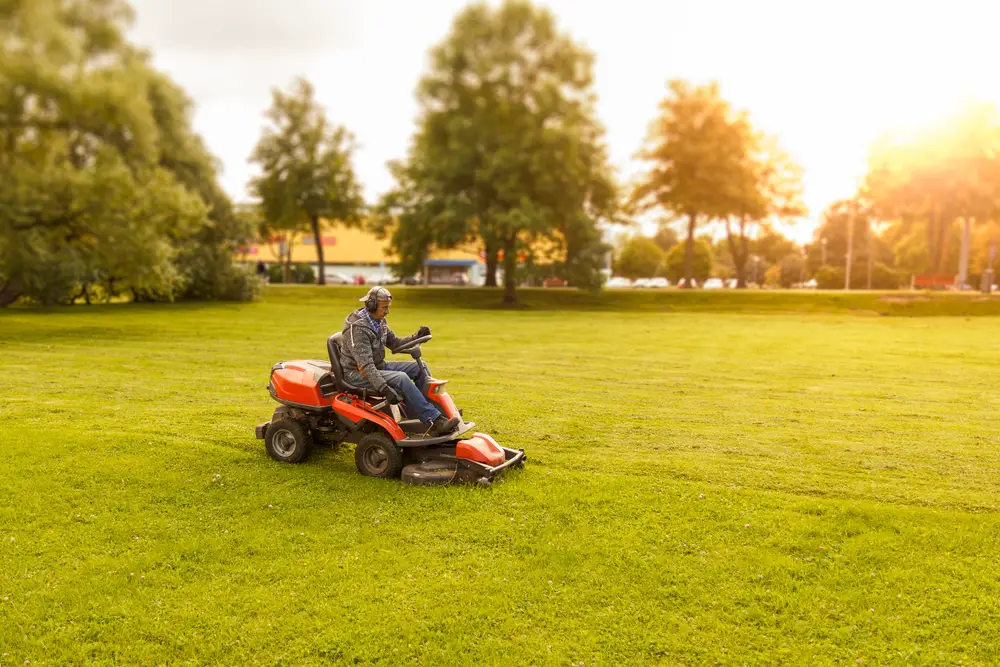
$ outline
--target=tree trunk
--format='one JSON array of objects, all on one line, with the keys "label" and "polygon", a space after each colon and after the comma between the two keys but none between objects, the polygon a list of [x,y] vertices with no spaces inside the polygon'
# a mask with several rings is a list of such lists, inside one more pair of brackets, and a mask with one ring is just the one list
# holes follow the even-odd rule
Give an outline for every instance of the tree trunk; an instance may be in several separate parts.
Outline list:
[{"label": "tree trunk", "polygon": [[739,273],[737,287],[746,289],[746,265],[749,260],[749,241],[745,226],[745,220],[742,219],[740,229],[740,238],[744,260],[742,268],[742,277],[741,279]]},{"label": "tree trunk", "polygon": [[867,290],[872,290],[872,285],[873,258],[872,253],[873,243],[871,223],[871,220],[866,220],[866,248],[867,270]]},{"label": "tree trunk", "polygon": [[516,292],[516,234],[504,240],[504,294],[502,303],[505,305],[517,305]]},{"label": "tree trunk", "polygon": [[928,222],[928,253],[932,272],[936,275],[943,275],[947,269],[948,252],[950,245],[950,232],[953,221],[947,211],[938,209],[934,212]]},{"label": "tree trunk", "polygon": [[318,273],[317,284],[322,285],[326,285],[325,276],[325,266],[319,219],[316,215],[311,218],[311,225],[317,252],[318,268]]},{"label": "tree trunk", "polygon": [[928,256],[928,263],[932,274],[938,274],[937,265],[937,246],[936,242],[937,236],[936,232],[939,215],[935,210],[928,219],[926,224]]},{"label": "tree trunk", "polygon": [[0,308],[10,306],[19,299],[23,292],[23,288],[18,280],[7,280],[5,281],[0,281]]},{"label": "tree trunk", "polygon": [[486,266],[485,287],[497,287],[496,274],[498,262],[496,242],[487,242],[485,247],[486,259]]},{"label": "tree trunk", "polygon": [[685,248],[684,273],[684,287],[690,289],[693,269],[694,235],[697,222],[697,217],[695,213],[689,213],[688,231]]},{"label": "tree trunk", "polygon": [[948,253],[950,246],[950,231],[954,220],[948,215],[940,215],[938,223],[938,229],[937,233],[938,239],[938,252],[936,262],[935,274],[943,274],[947,271]]},{"label": "tree trunk", "polygon": [[969,257],[971,242],[971,231],[972,221],[970,217],[966,216],[963,219],[959,263],[959,287],[961,290],[968,281],[969,267]]},{"label": "tree trunk", "polygon": [[737,278],[737,288],[746,288],[746,274],[747,246],[745,234],[745,220],[740,219],[740,232],[739,236],[741,243],[738,247],[731,228],[729,219],[727,218],[725,224],[728,243]]},{"label": "tree trunk", "polygon": [[291,269],[290,265],[291,261],[291,249],[290,244],[286,244],[284,251],[284,255],[280,259],[282,265],[283,279],[283,283],[287,285],[291,282]]}]

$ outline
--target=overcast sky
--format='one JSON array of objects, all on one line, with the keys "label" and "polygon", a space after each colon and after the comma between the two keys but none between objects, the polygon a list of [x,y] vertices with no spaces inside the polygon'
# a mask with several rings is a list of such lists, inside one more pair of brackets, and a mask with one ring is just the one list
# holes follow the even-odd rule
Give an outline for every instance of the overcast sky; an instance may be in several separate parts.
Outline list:
[{"label": "overcast sky", "polygon": [[[777,135],[782,145],[805,167],[805,195],[811,218],[789,232],[800,241],[810,238],[816,216],[833,199],[850,195],[863,170],[868,145],[881,131],[933,115],[965,95],[1000,101],[1000,54],[993,35],[1000,13],[993,0],[954,0],[947,2],[879,0],[547,0],[561,27],[597,53],[598,114],[606,127],[611,156],[622,177],[632,176],[639,166],[632,159],[671,77],[720,82],[723,95],[736,105],[748,109],[757,126]],[[393,185],[384,163],[405,153],[416,113],[414,90],[426,64],[427,51],[447,34],[452,18],[466,3],[461,0],[132,0],[138,16],[130,37],[153,50],[155,62],[187,90],[197,103],[195,126],[224,165],[222,184],[237,201],[246,197],[245,186],[253,172],[247,160],[257,140],[272,87],[286,87],[297,74],[310,78],[331,119],[351,129],[360,144],[354,163],[370,202]]]}]

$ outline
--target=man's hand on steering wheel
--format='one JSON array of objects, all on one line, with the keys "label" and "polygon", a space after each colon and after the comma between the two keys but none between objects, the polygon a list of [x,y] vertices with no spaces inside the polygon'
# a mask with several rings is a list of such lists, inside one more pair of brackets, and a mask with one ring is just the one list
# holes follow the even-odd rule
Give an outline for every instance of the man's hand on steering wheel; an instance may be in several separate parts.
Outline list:
[{"label": "man's hand on steering wheel", "polygon": [[416,336],[420,338],[430,335],[431,331],[429,327],[425,326],[421,326],[418,330]]}]

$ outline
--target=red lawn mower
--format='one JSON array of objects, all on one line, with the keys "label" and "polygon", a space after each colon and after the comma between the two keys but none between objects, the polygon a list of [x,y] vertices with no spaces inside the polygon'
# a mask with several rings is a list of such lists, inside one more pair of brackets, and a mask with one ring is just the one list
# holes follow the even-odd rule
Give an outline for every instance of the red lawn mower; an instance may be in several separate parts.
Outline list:
[{"label": "red lawn mower", "polygon": [[474,432],[470,438],[460,438],[476,425],[472,422],[464,422],[462,414],[444,388],[447,381],[426,377],[419,347],[433,338],[429,335],[414,340],[393,353],[412,355],[420,369],[417,387],[427,387],[426,395],[447,418],[459,417],[460,424],[451,434],[429,437],[422,421],[407,416],[405,403],[394,404],[370,390],[351,385],[345,381],[340,359],[341,333],[335,333],[327,342],[329,361],[306,360],[279,362],[272,367],[268,389],[272,397],[282,405],[276,408],[270,420],[256,426],[256,438],[264,440],[268,454],[276,461],[290,463],[304,461],[315,443],[335,444],[349,442],[356,444],[355,461],[360,474],[383,478],[400,478],[411,484],[477,483],[485,486],[510,467],[523,467],[526,458],[523,449],[504,448],[486,433]]}]

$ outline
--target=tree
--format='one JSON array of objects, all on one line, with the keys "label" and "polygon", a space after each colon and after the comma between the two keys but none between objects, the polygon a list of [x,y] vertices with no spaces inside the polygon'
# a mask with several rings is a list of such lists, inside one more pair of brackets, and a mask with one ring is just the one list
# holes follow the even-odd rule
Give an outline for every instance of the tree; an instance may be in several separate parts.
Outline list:
[{"label": "tree", "polygon": [[677,245],[679,241],[678,233],[671,227],[667,221],[661,221],[654,236],[652,238],[663,252],[667,252]]},{"label": "tree", "polygon": [[[190,109],[180,89],[151,67],[148,55],[132,47],[124,38],[124,29],[132,21],[132,10],[124,0],[96,0],[84,3],[65,0],[38,0],[28,3],[0,3],[0,39],[4,54],[0,64],[0,205],[0,307],[23,297],[46,303],[67,303],[79,296],[89,301],[92,288],[111,296],[124,289],[148,299],[172,299],[183,295],[198,279],[194,267],[224,271],[238,283],[249,276],[234,271],[226,234],[201,234],[208,229],[230,231],[216,223],[227,216],[228,200],[217,186],[214,164],[190,126]],[[211,265],[191,249],[194,242],[217,242],[222,261]],[[247,279],[233,291],[249,299],[256,283]]]},{"label": "tree", "polygon": [[778,269],[778,281],[781,287],[789,288],[798,283],[804,282],[806,265],[805,260],[800,252],[791,252],[783,257],[778,264],[774,267]]},{"label": "tree", "polygon": [[684,271],[685,285],[694,274],[694,237],[699,221],[728,218],[735,210],[737,195],[745,185],[748,145],[750,130],[744,115],[734,113],[727,102],[721,99],[717,84],[695,87],[677,79],[668,83],[669,95],[659,104],[660,116],[652,122],[644,145],[637,157],[653,164],[633,189],[630,201],[632,207],[639,211],[660,207],[676,217],[687,217],[687,235],[684,254]]},{"label": "tree", "polygon": [[[759,249],[760,235],[752,244],[759,247],[752,251],[748,235],[752,226],[764,232],[764,237],[775,235],[772,222],[777,218],[786,218],[803,216],[808,212],[801,200],[802,192],[802,170],[779,146],[775,138],[759,133],[751,133],[743,138],[746,143],[745,164],[736,172],[737,184],[731,192],[734,198],[732,207],[733,215],[727,216],[724,221],[727,239],[737,278],[737,287],[746,287],[747,263],[752,253],[766,257],[769,262],[776,263],[788,252],[767,254]],[[735,216],[735,231],[732,223]]]},{"label": "tree", "polygon": [[712,240],[713,260],[713,265],[712,276],[727,280],[733,277],[735,273],[735,268],[730,251],[730,245],[728,239]]},{"label": "tree", "polygon": [[[878,234],[873,210],[866,200],[857,198],[837,201],[828,206],[823,214],[821,223],[814,233],[814,241],[807,249],[807,271],[816,272],[823,266],[824,242],[826,246],[825,253],[827,265],[844,268],[847,260],[847,252],[849,237],[853,245],[851,256],[851,287],[868,287],[868,279],[879,263],[892,265],[893,261],[893,251],[889,243]],[[848,222],[853,219],[853,235],[848,233]],[[839,287],[844,288],[844,273]]]},{"label": "tree", "polygon": [[638,235],[629,239],[624,246],[618,259],[617,268],[618,273],[632,279],[654,277],[664,261],[664,253],[653,239],[642,235]]},{"label": "tree", "polygon": [[455,18],[450,34],[431,51],[431,68],[418,85],[419,121],[406,160],[390,164],[398,185],[381,200],[378,233],[391,235],[391,244],[401,259],[396,272],[406,274],[418,269],[432,246],[447,248],[467,243],[482,244],[486,254],[487,284],[491,284],[501,250],[504,264],[504,303],[516,303],[515,268],[518,254],[538,238],[552,238],[564,249],[566,270],[586,274],[581,280],[593,284],[599,275],[599,259],[605,250],[596,223],[614,217],[619,198],[603,144],[603,129],[596,119],[592,86],[593,55],[558,30],[552,13],[522,0],[507,0],[497,8],[483,2],[470,5]]},{"label": "tree", "polygon": [[149,97],[159,133],[159,165],[169,170],[188,191],[197,194],[207,207],[207,219],[192,228],[188,234],[173,234],[173,244],[178,252],[175,263],[182,277],[181,298],[199,299],[249,300],[258,292],[259,284],[250,268],[235,266],[233,257],[238,248],[247,244],[255,233],[254,221],[238,213],[218,182],[219,162],[207,149],[202,138],[193,131],[190,120],[193,113],[193,102],[182,89],[160,73],[152,72],[150,76]]},{"label": "tree", "polygon": [[288,94],[272,89],[272,105],[265,115],[272,125],[265,128],[250,161],[259,165],[262,173],[250,181],[251,191],[260,200],[264,216],[275,229],[294,230],[308,224],[316,247],[319,273],[318,282],[325,285],[324,257],[321,230],[321,219],[334,220],[350,226],[360,225],[365,205],[351,162],[353,138],[344,127],[332,125],[315,99],[313,85],[299,77]]},{"label": "tree", "polygon": [[665,256],[665,274],[670,280],[677,283],[684,279],[690,286],[690,278],[702,283],[711,275],[713,264],[713,253],[711,244],[706,238],[700,238],[695,241],[690,258],[686,246],[677,245]]},{"label": "tree", "polygon": [[772,264],[780,263],[782,259],[790,254],[798,252],[795,242],[785,236],[771,226],[765,224],[760,226],[760,232],[750,246],[752,253],[762,257]]},{"label": "tree", "polygon": [[869,157],[869,170],[864,183],[865,196],[873,202],[875,216],[899,227],[898,236],[909,238],[913,247],[913,232],[923,232],[927,271],[938,274],[947,271],[955,223],[960,220],[970,227],[974,221],[984,222],[996,217],[1000,208],[1000,115],[993,104],[970,104],[936,124],[923,127],[912,133],[888,133],[874,144]]}]

